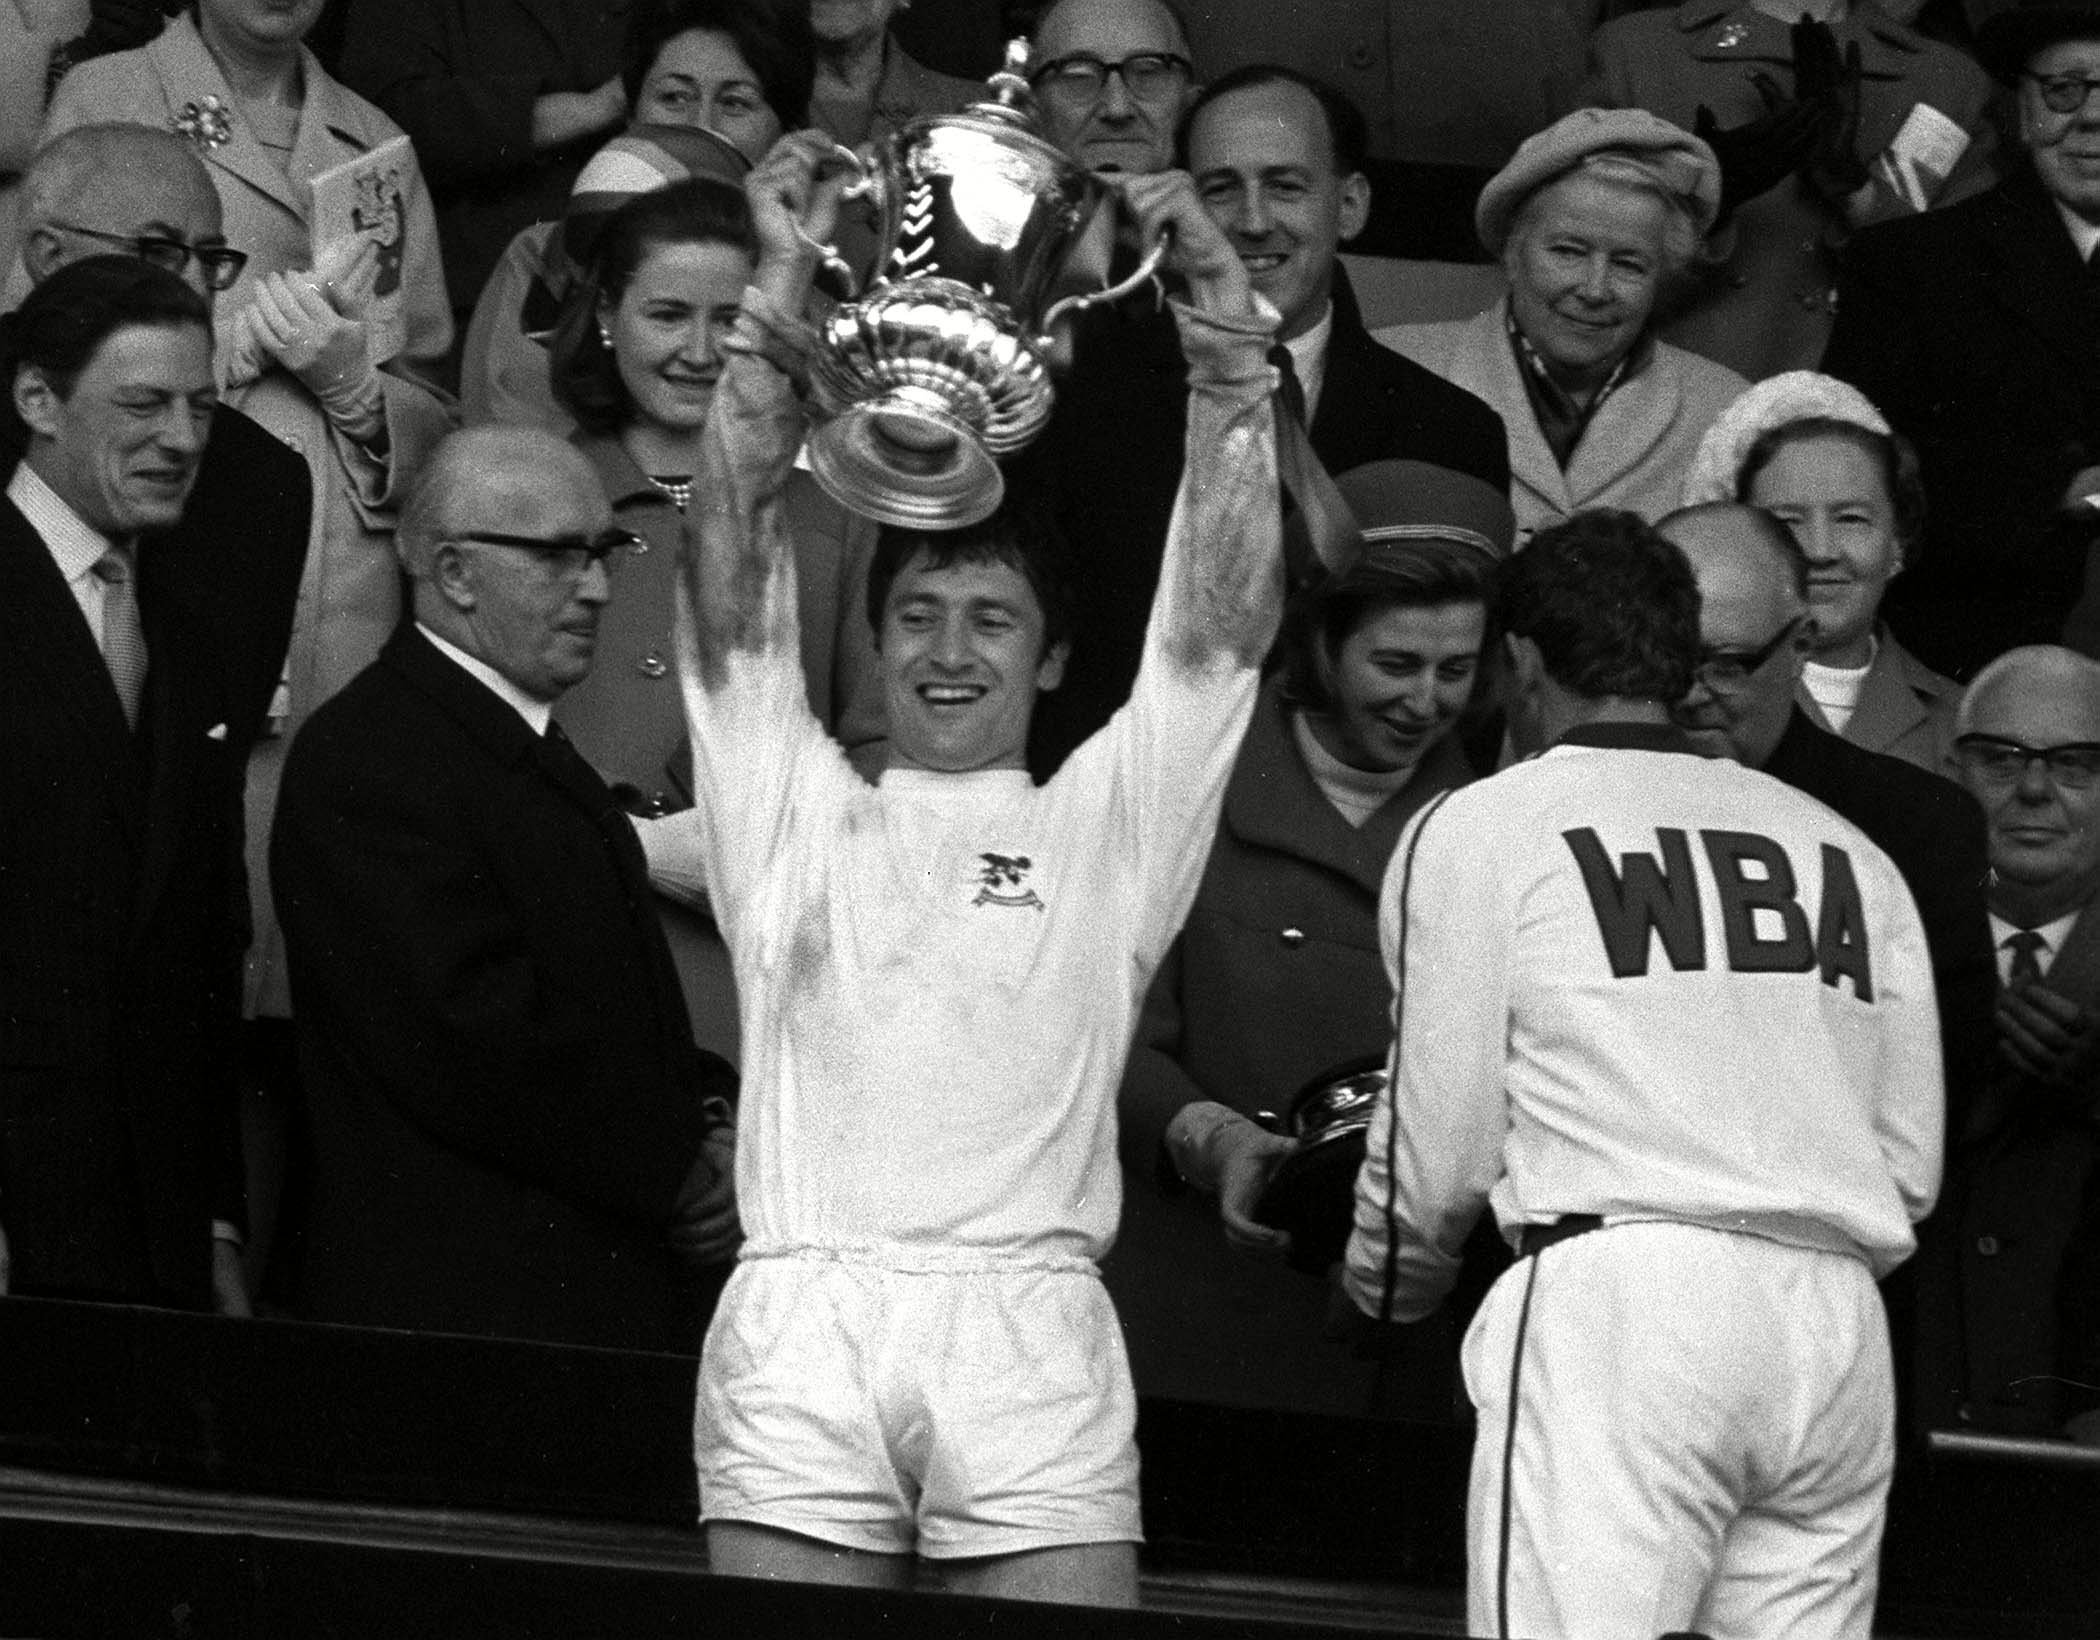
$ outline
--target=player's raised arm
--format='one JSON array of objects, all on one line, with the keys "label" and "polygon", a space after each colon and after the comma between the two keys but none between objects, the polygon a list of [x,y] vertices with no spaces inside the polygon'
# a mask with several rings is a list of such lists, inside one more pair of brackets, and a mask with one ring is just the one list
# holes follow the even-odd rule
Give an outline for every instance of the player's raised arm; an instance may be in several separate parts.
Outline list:
[{"label": "player's raised arm", "polygon": [[794,650],[798,643],[792,552],[781,512],[780,493],[803,437],[805,416],[795,388],[805,380],[813,334],[801,315],[810,280],[835,223],[840,181],[823,173],[836,145],[812,131],[784,137],[745,181],[760,246],[758,265],[734,327],[723,343],[724,363],[708,418],[687,526],[688,551],[683,577],[689,621],[680,621],[681,664],[706,689],[718,685],[725,657],[736,650]]},{"label": "player's raised arm", "polygon": [[1188,301],[1174,303],[1189,374],[1186,462],[1166,545],[1148,645],[1173,664],[1199,672],[1219,663],[1257,667],[1274,639],[1282,611],[1281,524],[1272,395],[1277,377],[1267,358],[1277,321],[1275,312],[1253,292],[1238,254],[1203,207],[1185,171],[1115,178],[1148,243],[1164,230],[1171,234],[1170,265],[1188,281]]}]

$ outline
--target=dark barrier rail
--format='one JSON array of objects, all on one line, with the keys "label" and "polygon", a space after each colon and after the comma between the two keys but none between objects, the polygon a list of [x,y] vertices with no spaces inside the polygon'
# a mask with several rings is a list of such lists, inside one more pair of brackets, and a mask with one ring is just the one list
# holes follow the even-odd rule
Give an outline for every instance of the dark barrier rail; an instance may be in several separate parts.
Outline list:
[{"label": "dark barrier rail", "polygon": [[[689,1437],[694,1362],[686,1358],[9,1299],[0,1305],[0,1635],[315,1635],[792,1634],[1120,1634],[1337,1633],[1366,1625],[1456,1633],[1469,1432],[1449,1426],[1361,1422],[1149,1399],[1141,1405],[1148,1613],[1128,1620],[1061,1613],[1035,1629],[1004,1607],[991,1631],[946,1596],[916,1596],[886,1630],[880,1608],[822,1591],[765,1591],[698,1572]],[[2100,1466],[2058,1445],[1948,1437],[1900,1467],[1884,1564],[1884,1634],[2091,1638],[2100,1629]]]}]

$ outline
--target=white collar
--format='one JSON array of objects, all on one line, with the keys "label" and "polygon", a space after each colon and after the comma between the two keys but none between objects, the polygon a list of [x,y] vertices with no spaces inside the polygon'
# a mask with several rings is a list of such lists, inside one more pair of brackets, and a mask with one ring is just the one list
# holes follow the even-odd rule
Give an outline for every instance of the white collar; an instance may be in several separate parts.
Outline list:
[{"label": "white collar", "polygon": [[[2076,910],[2032,930],[2042,938],[2043,946],[2038,958],[2044,968],[2059,954],[2080,914]],[[2003,949],[2007,940],[2020,931],[2020,927],[1993,911],[1989,913],[1994,949]]]},{"label": "white collar", "polygon": [[1314,325],[1298,336],[1281,343],[1290,353],[1293,370],[1304,393],[1308,424],[1314,414],[1324,382],[1325,360],[1333,329],[1334,308],[1331,299],[1321,317]]},{"label": "white collar", "polygon": [[24,459],[19,461],[6,489],[7,496],[43,540],[69,585],[92,572],[94,565],[116,544],[88,523]]},{"label": "white collar", "polygon": [[486,663],[443,638],[422,622],[416,621],[416,628],[438,651],[472,676],[520,714],[535,734],[543,736],[552,717],[553,703],[536,699]]},{"label": "white collar", "polygon": [[2091,261],[2095,247],[2100,244],[2100,224],[2095,224],[2067,208],[2060,201],[2052,201],[2056,210],[2073,238],[2081,260]]}]

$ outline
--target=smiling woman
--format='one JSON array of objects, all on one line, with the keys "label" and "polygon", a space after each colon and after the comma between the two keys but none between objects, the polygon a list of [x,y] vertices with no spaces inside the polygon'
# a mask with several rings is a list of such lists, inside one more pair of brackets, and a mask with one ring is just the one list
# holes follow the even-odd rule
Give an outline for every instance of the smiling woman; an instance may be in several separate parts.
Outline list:
[{"label": "smiling woman", "polygon": [[1950,776],[1957,685],[1926,667],[1897,641],[1880,617],[1882,601],[1925,529],[1925,498],[1917,458],[1911,447],[1858,390],[1827,376],[1798,371],[1775,376],[1748,390],[1715,421],[1687,473],[1683,495],[1686,505],[1732,499],[1768,509],[1794,534],[1808,560],[1810,610],[1816,632],[1799,690],[1800,704],[1821,724],[1857,744]]}]

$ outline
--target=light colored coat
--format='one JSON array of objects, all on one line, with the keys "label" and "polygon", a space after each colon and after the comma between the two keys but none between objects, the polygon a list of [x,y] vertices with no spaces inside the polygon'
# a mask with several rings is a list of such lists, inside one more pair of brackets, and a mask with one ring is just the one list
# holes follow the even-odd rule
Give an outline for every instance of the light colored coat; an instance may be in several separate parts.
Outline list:
[{"label": "light colored coat", "polygon": [[1877,630],[1877,648],[1854,711],[1842,731],[1835,731],[1802,687],[1797,702],[1812,720],[1864,749],[1900,758],[1927,771],[1951,778],[1955,714],[1962,687],[1926,666],[1901,645],[1883,625]]},{"label": "light colored coat", "polygon": [[[285,743],[312,710],[372,661],[399,619],[402,603],[392,539],[392,510],[421,462],[454,423],[450,399],[409,372],[433,368],[451,347],[452,329],[430,198],[420,179],[405,201],[407,242],[401,271],[406,318],[404,351],[381,368],[389,454],[378,460],[332,427],[314,396],[286,371],[274,368],[226,398],[305,457],[313,473],[314,519],[287,663],[282,737],[260,743],[249,768],[247,841],[257,929],[249,963],[247,1006],[252,1013],[289,1014],[281,946],[265,878],[266,848]],[[119,122],[171,128],[185,106],[213,96],[234,113],[230,141],[198,150],[221,198],[227,241],[250,258],[241,280],[216,299],[220,332],[247,306],[261,275],[311,266],[308,178],[399,134],[391,119],[328,76],[310,52],[302,52],[305,97],[292,152],[283,168],[240,119],[232,92],[190,18],[176,17],[150,46],[84,62],[61,83],[47,117],[44,137],[90,123]]]},{"label": "light colored coat", "polygon": [[1533,533],[1579,510],[1598,507],[1627,508],[1651,522],[1676,508],[1684,474],[1710,424],[1749,384],[1733,370],[1659,341],[1648,360],[1603,400],[1564,472],[1540,430],[1506,330],[1507,300],[1486,312],[1464,320],[1388,327],[1374,332],[1374,338],[1480,398],[1500,414],[1507,430],[1511,471],[1511,497],[1521,544]]}]

